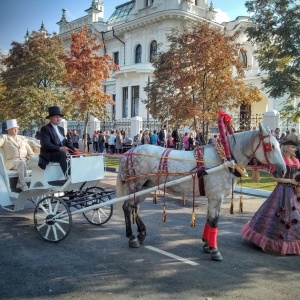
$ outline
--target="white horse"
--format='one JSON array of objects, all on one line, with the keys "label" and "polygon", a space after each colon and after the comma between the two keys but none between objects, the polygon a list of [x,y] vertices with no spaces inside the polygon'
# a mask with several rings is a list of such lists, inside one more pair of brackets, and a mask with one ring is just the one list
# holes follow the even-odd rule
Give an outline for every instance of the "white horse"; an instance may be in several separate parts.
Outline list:
[{"label": "white horse", "polygon": [[[197,165],[194,151],[183,151],[173,150],[168,153],[168,159],[161,158],[167,156],[166,152],[166,148],[152,145],[142,145],[127,152],[120,161],[119,170],[117,181],[117,196],[120,197],[126,195],[132,194],[141,190],[157,186],[162,183],[180,178],[173,173],[187,173],[193,170],[195,172]],[[259,131],[251,131],[236,133],[228,137],[231,155],[237,165],[244,166],[254,157],[259,161],[267,166],[272,174],[277,177],[283,177],[286,171],[286,167],[276,138],[269,133],[262,125]],[[217,247],[217,233],[220,208],[223,200],[232,193],[232,188],[236,185],[237,177],[231,172],[225,169],[223,169],[212,174],[204,175],[204,185],[205,195],[208,199],[207,221],[203,232],[202,239],[204,243],[203,251],[211,254],[211,258],[218,261],[223,259],[220,252]],[[137,212],[140,204],[147,196],[147,194],[142,196],[132,198],[124,202],[123,209],[125,217],[126,229],[126,235],[129,239],[129,247],[138,247],[143,243],[146,235],[146,228]],[[209,169],[223,164],[213,145],[206,145],[203,150],[204,168]],[[193,181],[192,179],[183,183],[170,186],[166,188],[166,192],[171,194],[192,197],[193,195]],[[130,215],[133,211],[136,215],[136,221],[138,232],[137,238],[133,235]],[[199,195],[198,187],[195,195]],[[167,172],[169,176],[162,174]]]}]

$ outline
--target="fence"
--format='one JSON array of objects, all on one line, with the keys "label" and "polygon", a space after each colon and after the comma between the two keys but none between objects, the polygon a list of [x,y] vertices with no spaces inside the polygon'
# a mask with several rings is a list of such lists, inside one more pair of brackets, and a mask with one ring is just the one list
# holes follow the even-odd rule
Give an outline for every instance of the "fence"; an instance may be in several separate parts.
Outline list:
[{"label": "fence", "polygon": [[[263,122],[263,114],[233,114],[232,117],[232,123],[234,130],[238,131],[249,130],[258,128],[259,124]],[[131,119],[121,119],[113,121],[99,121],[95,123],[96,130],[106,131],[117,130],[124,130],[130,137],[132,133],[131,130]],[[145,119],[147,118],[141,120],[140,127],[141,130],[148,128],[151,131],[157,130],[157,131],[161,129],[163,124],[159,121],[154,119]],[[67,120],[67,129],[76,130],[81,138],[84,131],[84,121]],[[290,123],[285,120],[280,120],[279,127],[283,132],[288,129],[296,128],[298,133],[299,127],[299,123]],[[0,122],[2,126],[0,126],[0,134],[7,134],[5,122]],[[209,133],[210,135],[218,133],[218,127],[215,125],[210,127]],[[92,123],[88,122],[87,127],[87,132],[89,133],[91,129],[91,124]],[[180,133],[185,130],[185,128],[179,128]]]}]

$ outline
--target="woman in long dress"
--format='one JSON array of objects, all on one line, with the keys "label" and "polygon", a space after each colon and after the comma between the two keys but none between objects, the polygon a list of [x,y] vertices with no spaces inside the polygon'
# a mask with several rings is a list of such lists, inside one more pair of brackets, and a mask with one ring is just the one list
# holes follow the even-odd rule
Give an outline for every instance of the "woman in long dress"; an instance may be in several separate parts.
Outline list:
[{"label": "woman in long dress", "polygon": [[243,226],[241,233],[243,238],[252,242],[261,248],[265,252],[273,254],[282,255],[291,254],[300,255],[300,204],[294,191],[295,187],[300,181],[296,175],[297,170],[300,168],[300,164],[295,155],[297,148],[297,144],[292,141],[287,141],[282,144],[281,148],[285,162],[287,167],[287,171],[284,178],[273,178],[278,183],[275,189],[254,215],[250,222]]}]

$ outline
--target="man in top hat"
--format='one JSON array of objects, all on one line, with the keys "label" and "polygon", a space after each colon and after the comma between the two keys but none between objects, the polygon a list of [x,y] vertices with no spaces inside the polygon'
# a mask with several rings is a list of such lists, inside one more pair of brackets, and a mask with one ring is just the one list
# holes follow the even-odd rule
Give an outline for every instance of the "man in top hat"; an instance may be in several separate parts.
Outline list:
[{"label": "man in top hat", "polygon": [[25,137],[18,135],[18,127],[16,119],[6,120],[7,129],[8,133],[6,136],[5,134],[0,137],[0,145],[3,149],[5,157],[5,165],[8,170],[17,170],[19,177],[17,185],[17,188],[21,188],[24,191],[29,189],[26,183],[27,171],[27,166],[30,160],[30,158],[34,156],[34,154],[30,146],[27,142]]},{"label": "man in top hat", "polygon": [[57,125],[60,123],[62,115],[59,106],[52,106],[48,108],[49,115],[47,117],[50,121],[47,125],[42,127],[40,131],[40,138],[41,148],[39,160],[39,167],[45,170],[45,169],[49,162],[57,162],[59,163],[64,174],[66,174],[67,168],[66,154],[69,150],[76,151],[71,142],[65,138],[64,128]]}]

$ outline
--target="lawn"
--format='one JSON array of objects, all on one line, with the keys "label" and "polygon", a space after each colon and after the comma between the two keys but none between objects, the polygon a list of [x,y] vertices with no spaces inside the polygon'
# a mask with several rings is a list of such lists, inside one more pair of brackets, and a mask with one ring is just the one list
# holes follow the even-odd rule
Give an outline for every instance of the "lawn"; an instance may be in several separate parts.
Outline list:
[{"label": "lawn", "polygon": [[276,183],[273,178],[272,174],[270,174],[264,171],[260,171],[260,177],[261,177],[260,181],[254,181],[251,179],[252,175],[252,171],[247,170],[247,172],[249,176],[248,178],[242,178],[242,180],[241,182],[239,178],[237,185],[244,187],[256,189],[260,189],[264,190],[273,191],[276,185]]},{"label": "lawn", "polygon": [[104,159],[105,166],[111,168],[117,168],[119,167],[119,163],[120,157],[109,157],[105,156]]}]

